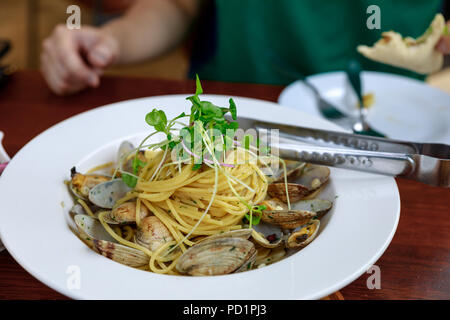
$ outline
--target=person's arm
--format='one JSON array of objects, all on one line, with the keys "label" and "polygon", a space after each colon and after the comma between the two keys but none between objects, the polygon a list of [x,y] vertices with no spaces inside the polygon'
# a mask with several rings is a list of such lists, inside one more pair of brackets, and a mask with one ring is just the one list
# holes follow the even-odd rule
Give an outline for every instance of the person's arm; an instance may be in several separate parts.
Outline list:
[{"label": "person's arm", "polygon": [[70,30],[64,25],[57,26],[50,37],[44,40],[41,58],[41,70],[50,88],[57,94],[66,94],[79,91],[89,86],[94,87],[99,86],[100,76],[105,68],[115,63],[127,63],[134,62],[148,58],[154,58],[177,45],[182,39],[199,10],[200,0],[136,0],[132,6],[125,15],[99,28],[84,26],[78,30]]},{"label": "person's arm", "polygon": [[118,63],[128,63],[156,57],[176,46],[183,38],[193,20],[197,15],[199,8],[199,0],[140,0],[120,19],[113,20],[100,29],[115,37],[119,44],[119,50]]}]

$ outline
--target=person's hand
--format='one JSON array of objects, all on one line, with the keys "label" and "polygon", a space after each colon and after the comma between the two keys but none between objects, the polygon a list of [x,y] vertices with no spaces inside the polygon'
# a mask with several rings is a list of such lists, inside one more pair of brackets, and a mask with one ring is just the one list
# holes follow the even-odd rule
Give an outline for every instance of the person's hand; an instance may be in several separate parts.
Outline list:
[{"label": "person's hand", "polygon": [[[436,49],[443,53],[444,54],[450,54],[450,35],[446,34],[447,35],[443,35],[440,40],[436,46]],[[450,30],[450,21],[447,21],[447,30]]]},{"label": "person's hand", "polygon": [[116,61],[119,53],[119,47],[115,38],[100,29],[84,26],[80,29],[69,30],[65,25],[58,25],[50,36],[44,40],[41,56],[41,69],[44,77],[51,90],[57,94],[63,95],[73,93],[81,90],[87,87],[97,87],[100,81],[100,77],[104,69]]}]

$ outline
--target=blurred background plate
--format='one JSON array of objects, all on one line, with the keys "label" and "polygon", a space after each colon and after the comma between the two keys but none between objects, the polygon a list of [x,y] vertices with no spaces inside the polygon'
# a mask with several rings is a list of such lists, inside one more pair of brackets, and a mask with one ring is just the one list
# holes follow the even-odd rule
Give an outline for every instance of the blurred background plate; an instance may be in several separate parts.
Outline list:
[{"label": "blurred background plate", "polygon": [[[423,82],[414,79],[392,74],[376,72],[362,72],[362,78],[363,94],[373,94],[374,102],[369,108],[367,121],[373,128],[384,133],[390,138],[423,142],[450,143],[450,95]],[[324,98],[347,114],[356,114],[357,108],[356,101],[346,79],[345,72],[331,72],[311,76],[306,79],[316,87]],[[316,105],[315,99],[310,89],[301,81],[296,81],[284,89],[277,100],[282,105],[290,107],[321,117]]]}]

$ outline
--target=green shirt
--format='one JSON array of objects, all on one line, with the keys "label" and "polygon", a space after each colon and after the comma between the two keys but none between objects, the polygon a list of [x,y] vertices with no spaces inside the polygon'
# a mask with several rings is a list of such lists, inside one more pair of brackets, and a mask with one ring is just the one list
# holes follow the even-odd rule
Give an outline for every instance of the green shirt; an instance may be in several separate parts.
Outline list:
[{"label": "green shirt", "polygon": [[[379,39],[382,31],[395,30],[405,36],[418,37],[425,31],[435,15],[441,8],[441,0],[216,0],[215,33],[214,44],[201,44],[215,47],[213,54],[201,65],[192,65],[191,74],[198,73],[201,79],[207,79],[224,81],[278,84],[287,84],[293,81],[292,77],[274,68],[270,57],[275,56],[292,69],[306,76],[317,73],[342,70],[346,67],[350,59],[358,59],[365,70],[374,70],[397,73],[421,78],[417,74],[371,61],[360,55],[356,50],[357,45],[362,44],[371,45]],[[368,30],[365,23],[370,15],[366,11],[367,7],[374,4],[380,7],[381,29]]]}]

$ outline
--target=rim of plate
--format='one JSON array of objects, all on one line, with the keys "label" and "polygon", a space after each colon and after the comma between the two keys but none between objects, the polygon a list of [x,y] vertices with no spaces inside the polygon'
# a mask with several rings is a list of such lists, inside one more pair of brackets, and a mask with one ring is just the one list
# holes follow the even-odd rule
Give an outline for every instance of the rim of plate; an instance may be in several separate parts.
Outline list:
[{"label": "rim of plate", "polygon": [[[342,197],[345,201],[337,199],[331,216],[321,235],[299,253],[263,268],[237,274],[209,277],[187,277],[160,275],[131,268],[112,261],[92,251],[73,234],[67,226],[66,214],[70,205],[63,209],[59,202],[68,198],[68,193],[62,182],[70,168],[64,162],[78,163],[88,155],[119,139],[135,135],[149,129],[143,120],[146,113],[154,107],[162,107],[170,117],[188,109],[189,105],[183,94],[148,97],[122,101],[95,108],[67,119],[46,130],[27,143],[13,158],[0,179],[0,192],[8,201],[0,202],[0,216],[4,222],[0,224],[0,234],[5,245],[11,255],[26,271],[51,288],[71,298],[84,299],[297,299],[317,299],[332,293],[351,283],[375,263],[384,252],[394,236],[400,216],[400,197],[394,178],[332,168],[332,183],[343,190],[350,189],[349,194]],[[327,121],[272,102],[250,98],[233,96],[238,107],[238,115],[276,122],[281,122],[342,131],[339,127]],[[358,214],[358,210],[352,206],[353,201],[374,204],[363,208],[361,215],[372,212],[374,221],[354,221],[352,215]],[[73,290],[68,288],[68,281],[72,274],[68,267],[78,265],[81,277],[81,288]],[[204,94],[203,98],[219,104],[227,104],[229,96]],[[371,240],[365,248],[351,238],[353,234]],[[11,191],[24,176],[29,179],[26,186],[18,192]],[[45,158],[42,162],[35,159],[50,153],[55,163],[50,166]],[[337,228],[353,225],[354,227],[348,235]],[[31,212],[27,200],[36,200],[35,213]],[[40,217],[42,210],[46,212],[43,217],[51,217],[50,223]],[[383,236],[371,229],[383,228]],[[356,256],[351,254],[353,247],[360,250]],[[345,243],[348,247],[332,248],[340,243]],[[313,267],[322,267],[320,277]],[[375,212],[373,205],[378,205],[381,212]],[[54,234],[62,237],[56,242],[53,238]],[[309,283],[316,278],[322,283]],[[61,142],[57,146],[50,144],[56,141]],[[324,267],[320,262],[331,263]],[[19,232],[24,232],[28,235],[24,237]],[[122,127],[111,127],[120,123]],[[324,252],[330,256],[321,257]],[[88,133],[96,133],[94,138]]]},{"label": "rim of plate", "polygon": [[[422,92],[431,98],[433,102],[430,107],[432,106],[434,111],[444,111],[450,115],[450,105],[442,103],[442,101],[448,101],[449,94],[439,88],[432,86],[421,80],[397,74],[384,72],[363,70],[361,74],[364,83],[369,84],[367,89],[364,85],[362,91],[373,92],[373,90],[385,90],[389,86],[381,83],[389,83],[391,86],[403,88],[403,91]],[[307,110],[302,110],[301,105],[292,102],[301,99],[298,91],[309,90],[304,85],[300,79],[291,83],[284,88],[277,99],[277,103],[308,113],[310,112],[314,115],[324,119],[317,110],[308,104]],[[343,86],[345,77],[345,71],[328,71],[311,75],[306,78],[323,94],[328,91],[331,92],[330,86],[335,90],[335,85],[331,86],[330,83],[335,83],[339,87]],[[384,109],[382,112],[378,111],[378,117],[374,113],[371,119],[370,114],[368,120],[376,129],[386,133],[392,138],[403,140],[411,140],[411,137],[405,136],[404,131],[400,137],[398,132],[386,132],[393,129],[382,128],[384,124],[394,120],[385,120],[387,109]],[[450,129],[443,133],[436,131],[434,126],[433,129],[427,129],[421,138],[412,139],[420,142],[441,143],[448,143],[450,136]],[[445,126],[443,119],[439,124],[438,129]],[[312,93],[307,100],[315,101]],[[414,105],[420,104],[421,100],[418,100]],[[377,92],[375,91],[375,99],[377,102]],[[354,111],[344,110],[348,114]],[[341,101],[338,106],[342,109]],[[392,123],[389,127],[396,127]]]}]

